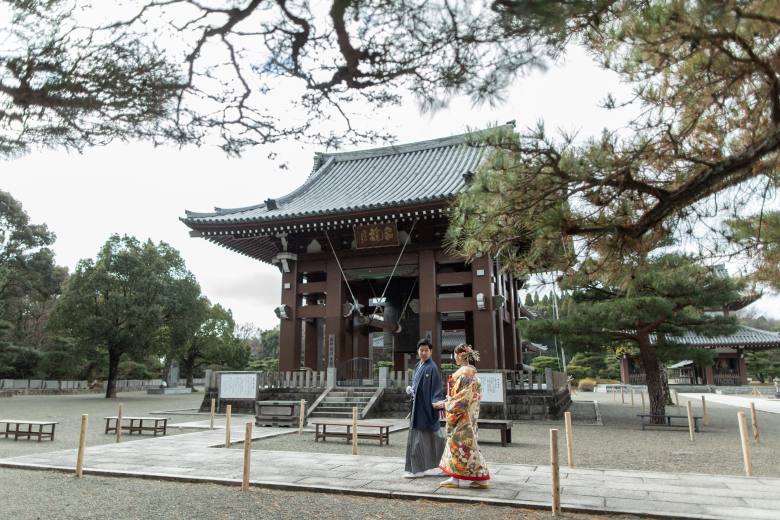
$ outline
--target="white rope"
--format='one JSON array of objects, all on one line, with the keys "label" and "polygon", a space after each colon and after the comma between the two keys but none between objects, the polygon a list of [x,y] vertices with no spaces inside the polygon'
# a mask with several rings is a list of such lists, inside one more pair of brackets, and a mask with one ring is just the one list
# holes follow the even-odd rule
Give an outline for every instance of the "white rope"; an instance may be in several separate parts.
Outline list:
[{"label": "white rope", "polygon": [[[412,235],[414,229],[419,219],[418,217],[413,223],[408,233],[404,243],[401,251],[397,259],[393,269],[378,302],[383,302],[385,297],[386,292],[390,284],[406,248],[409,242]],[[372,314],[376,312],[379,308],[379,305],[376,305]]]},{"label": "white rope", "polygon": [[359,306],[357,301],[352,291],[349,283],[343,270],[340,262],[330,239],[327,230],[325,230],[325,234],[334,258],[336,261],[343,279],[346,284],[356,310],[361,314]]}]

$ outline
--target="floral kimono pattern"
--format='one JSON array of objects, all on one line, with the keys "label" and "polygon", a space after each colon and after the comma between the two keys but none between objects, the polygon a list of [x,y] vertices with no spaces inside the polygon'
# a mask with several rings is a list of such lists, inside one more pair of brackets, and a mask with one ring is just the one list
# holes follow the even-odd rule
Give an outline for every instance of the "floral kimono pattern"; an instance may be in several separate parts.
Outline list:
[{"label": "floral kimono pattern", "polygon": [[448,395],[445,406],[446,416],[446,425],[448,437],[446,446],[439,466],[441,470],[453,477],[464,480],[483,481],[490,479],[489,472],[478,446],[477,425],[482,388],[474,369],[470,367],[463,367],[448,378]]}]

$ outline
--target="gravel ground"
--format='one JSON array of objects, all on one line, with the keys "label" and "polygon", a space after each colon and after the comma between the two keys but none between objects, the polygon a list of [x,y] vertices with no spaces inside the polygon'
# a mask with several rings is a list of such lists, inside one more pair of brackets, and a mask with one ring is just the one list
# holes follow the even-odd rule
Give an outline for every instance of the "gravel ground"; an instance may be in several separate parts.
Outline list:
[{"label": "gravel ground", "polygon": [[[623,405],[604,394],[579,393],[575,406],[590,407],[586,400],[598,400],[603,426],[595,425],[591,421],[575,422],[573,426],[575,461],[579,468],[599,468],[735,475],[744,475],[737,417],[738,408],[708,402],[709,425],[696,435],[694,444],[689,441],[687,428],[642,431],[636,414],[641,413],[641,406],[638,395],[633,408],[628,403]],[[549,429],[559,427],[560,457],[563,464],[566,460],[565,445],[562,422],[524,422],[516,421],[513,426],[513,444],[506,448],[500,447],[498,430],[484,430],[480,432],[481,449],[488,463],[549,464]],[[761,444],[752,446],[754,476],[780,476],[780,414],[757,412],[761,436]],[[253,448],[260,450],[316,451],[335,453],[351,453],[351,445],[336,439],[315,443],[313,433],[305,433],[302,437],[295,434],[254,441]],[[390,434],[390,445],[380,447],[376,441],[360,441],[359,454],[404,457],[407,431]],[[700,415],[700,402],[694,402],[694,415]],[[684,401],[681,397],[681,415],[685,414]],[[676,407],[669,407],[668,413],[677,414]],[[576,415],[587,417],[586,413]]]},{"label": "gravel ground", "polygon": [[[0,418],[57,421],[54,441],[19,440],[15,442],[10,438],[6,440],[0,435],[0,458],[4,458],[28,454],[77,448],[82,414],[89,414],[87,446],[115,442],[115,435],[104,435],[105,423],[103,417],[117,414],[119,403],[123,405],[123,416],[149,416],[152,411],[187,409],[196,409],[204,397],[202,393],[163,396],[146,394],[141,392],[120,393],[117,399],[105,399],[102,394],[82,394],[47,396],[17,396],[10,398],[0,398]],[[168,435],[191,432],[194,430],[180,430],[170,427],[172,423],[206,419],[208,416],[199,416],[169,415],[169,423]],[[122,438],[122,442],[129,442],[133,439],[138,439],[138,435],[129,436],[125,433]],[[151,435],[146,433],[142,438],[147,438]]]},{"label": "gravel ground", "polygon": [[[302,513],[315,518],[451,518],[461,517],[547,519],[549,512],[489,506],[381,499],[326,494],[257,489],[241,494],[236,488],[217,485],[89,476],[79,480],[65,473],[0,468],[0,507],[3,518],[191,518],[205,515],[217,518],[300,518]],[[591,420],[574,423],[575,455],[578,467],[609,468],[742,475],[742,465],[736,416],[738,408],[709,403],[710,425],[690,443],[686,430],[641,431],[636,416],[642,408],[613,402],[611,396],[583,393],[576,397],[586,412],[575,416],[588,417],[586,400],[598,400],[603,426],[593,425]],[[76,447],[81,413],[90,413],[89,446],[115,441],[113,436],[103,434],[103,416],[116,414],[117,403],[123,403],[125,415],[149,415],[150,411],[193,409],[201,402],[202,394],[179,396],[151,396],[131,392],[109,401],[98,395],[24,396],[0,399],[0,417],[59,420],[55,442],[15,441],[0,438],[0,458]],[[498,441],[497,431],[482,431],[483,450],[488,462],[548,464],[549,428],[562,428],[561,422],[515,422],[513,445],[507,449],[486,441]],[[759,412],[761,444],[753,447],[754,472],[758,476],[780,476],[780,415]],[[312,432],[300,437],[295,434],[254,441],[253,448],[350,453],[352,448],[345,442],[314,443]],[[391,433],[391,445],[382,447],[370,442],[360,442],[359,453],[403,457],[407,432]],[[624,520],[640,518],[628,515],[567,514],[561,518],[605,520]],[[205,419],[204,415],[176,415],[170,415],[171,423]],[[561,459],[565,462],[565,449],[561,440]],[[181,432],[176,429],[169,429],[169,435]]]},{"label": "gravel ground", "polygon": [[[303,518],[332,519],[386,519],[398,520],[424,518],[434,520],[453,520],[462,518],[546,520],[551,517],[548,511],[479,505],[466,505],[418,500],[413,501],[356,497],[347,495],[284,491],[254,488],[244,494],[235,487],[137,479],[86,476],[82,479],[61,473],[0,468],[0,508],[3,518],[22,520],[42,518],[71,519],[180,519],[203,518],[226,519],[282,519],[299,520]],[[567,514],[557,518],[576,520],[637,520],[642,517],[630,515]]]}]

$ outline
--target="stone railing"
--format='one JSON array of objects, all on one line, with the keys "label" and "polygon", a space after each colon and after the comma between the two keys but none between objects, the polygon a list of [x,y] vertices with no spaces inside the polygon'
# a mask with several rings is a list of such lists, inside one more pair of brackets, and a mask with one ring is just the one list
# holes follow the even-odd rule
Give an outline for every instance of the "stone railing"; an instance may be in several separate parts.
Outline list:
[{"label": "stone railing", "polygon": [[326,388],[328,377],[327,371],[298,370],[300,371],[270,372],[259,372],[259,389],[290,388]]},{"label": "stone railing", "polygon": [[[107,381],[102,381],[93,387],[85,380],[76,381],[66,380],[22,379],[0,379],[0,390],[4,390],[54,392],[84,391],[92,389],[105,391],[107,387]],[[150,388],[161,387],[163,379],[136,380],[126,379],[120,379],[116,381],[116,387],[118,391],[140,391]],[[197,378],[193,380],[193,385],[204,385],[204,378]],[[186,379],[180,379],[178,385],[182,387],[186,385]]]}]

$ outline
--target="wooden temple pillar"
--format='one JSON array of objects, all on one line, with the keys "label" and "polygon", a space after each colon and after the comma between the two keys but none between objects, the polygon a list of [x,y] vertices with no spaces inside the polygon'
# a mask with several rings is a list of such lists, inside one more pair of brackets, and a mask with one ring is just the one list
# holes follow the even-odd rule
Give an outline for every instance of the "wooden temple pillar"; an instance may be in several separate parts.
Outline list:
[{"label": "wooden temple pillar", "polygon": [[709,366],[704,367],[704,384],[707,385],[715,385],[714,374],[713,366],[711,365]]},{"label": "wooden temple pillar", "polygon": [[739,385],[748,385],[748,376],[745,357],[743,349],[738,349],[738,369]]},{"label": "wooden temple pillar", "polygon": [[282,279],[281,304],[287,307],[287,317],[280,320],[280,338],[279,371],[291,371],[300,368],[301,324],[297,317],[298,297],[298,262],[294,260],[287,260],[285,264],[287,273],[283,268]]},{"label": "wooden temple pillar", "polygon": [[333,366],[338,367],[340,363],[350,358],[350,354],[344,342],[344,321],[343,314],[344,292],[341,272],[335,259],[331,258],[327,261],[326,280],[326,299],[325,338],[325,356],[330,367],[330,360],[333,359]]},{"label": "wooden temple pillar", "polygon": [[622,384],[630,384],[630,378],[629,376],[630,372],[629,359],[625,353],[620,359],[620,376]]},{"label": "wooden temple pillar", "polygon": [[437,365],[441,365],[441,337],[437,304],[438,304],[436,278],[436,263],[434,250],[426,249],[419,252],[419,303],[420,307],[419,318],[419,338],[429,337],[433,346],[432,351],[432,359]]},{"label": "wooden temple pillar", "polygon": [[[496,314],[493,302],[493,262],[488,256],[483,256],[472,261],[472,289],[474,305],[473,309],[473,320],[474,348],[480,352],[481,360],[479,364],[480,369],[499,369],[500,365],[495,322]],[[482,302],[480,305],[480,293]]]},{"label": "wooden temple pillar", "polygon": [[510,274],[506,275],[507,280],[504,286],[507,290],[505,307],[508,320],[504,323],[505,352],[507,353],[505,368],[507,369],[514,370],[519,362],[518,357],[518,332],[516,324],[517,322],[517,292],[515,289],[515,278]]},{"label": "wooden temple pillar", "polygon": [[301,320],[303,325],[304,345],[304,366],[316,371],[320,369],[319,364],[318,341],[317,326],[316,319],[310,319],[308,320]]}]

